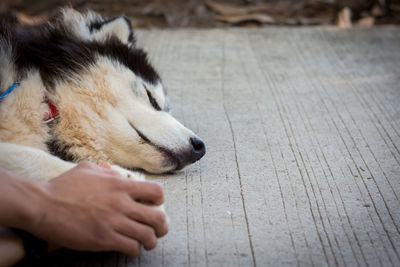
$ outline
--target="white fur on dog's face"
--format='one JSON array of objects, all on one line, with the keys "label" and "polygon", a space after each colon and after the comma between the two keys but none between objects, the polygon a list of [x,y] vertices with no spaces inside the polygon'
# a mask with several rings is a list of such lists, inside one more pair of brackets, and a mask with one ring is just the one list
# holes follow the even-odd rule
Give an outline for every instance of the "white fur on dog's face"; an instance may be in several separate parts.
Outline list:
[{"label": "white fur on dog's face", "polygon": [[[59,109],[60,119],[54,130],[60,141],[73,146],[69,149],[73,155],[100,163],[106,161],[128,168],[140,168],[153,173],[160,173],[182,168],[174,157],[182,152],[192,149],[190,138],[197,136],[164,110],[168,109],[166,97],[161,83],[154,85],[149,84],[139,77],[126,67],[105,57],[99,57],[96,66],[91,67],[86,73],[81,75],[80,81],[60,84],[56,87],[56,96],[51,99]],[[151,104],[145,88],[147,89],[162,110],[158,112]]]}]

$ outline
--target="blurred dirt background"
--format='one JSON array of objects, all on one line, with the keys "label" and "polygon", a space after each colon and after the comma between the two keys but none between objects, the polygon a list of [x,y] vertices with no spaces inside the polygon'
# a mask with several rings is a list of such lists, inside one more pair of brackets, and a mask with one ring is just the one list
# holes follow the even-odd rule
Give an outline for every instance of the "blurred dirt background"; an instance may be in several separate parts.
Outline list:
[{"label": "blurred dirt background", "polygon": [[8,12],[13,11],[28,19],[39,17],[46,18],[60,6],[68,5],[82,11],[91,9],[108,16],[113,16],[124,14],[131,18],[135,27],[142,28],[161,28],[198,27],[202,28],[235,26],[254,27],[269,25],[337,25],[341,27],[351,27],[355,25],[367,27],[383,24],[400,24],[400,0],[93,0],[89,1],[75,0],[0,0],[0,12]]}]

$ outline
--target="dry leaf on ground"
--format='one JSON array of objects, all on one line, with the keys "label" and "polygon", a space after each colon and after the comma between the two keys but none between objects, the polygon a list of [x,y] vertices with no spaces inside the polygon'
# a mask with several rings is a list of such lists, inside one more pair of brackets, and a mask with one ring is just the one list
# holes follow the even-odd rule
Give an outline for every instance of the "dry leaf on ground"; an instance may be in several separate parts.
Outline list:
[{"label": "dry leaf on ground", "polygon": [[347,7],[345,7],[339,12],[338,17],[338,26],[341,28],[351,28],[352,24],[351,19],[351,9]]},{"label": "dry leaf on ground", "polygon": [[374,17],[366,17],[364,18],[363,18],[357,21],[356,25],[363,27],[372,27],[374,25],[375,21]]},{"label": "dry leaf on ground", "polygon": [[262,5],[242,6],[234,5],[223,3],[218,3],[210,0],[206,0],[205,3],[211,10],[222,15],[244,15],[246,14],[270,10],[269,6],[267,5]]},{"label": "dry leaf on ground", "polygon": [[263,24],[271,24],[275,23],[275,19],[270,16],[263,14],[245,14],[241,15],[232,15],[216,16],[216,19],[222,21],[232,24],[236,24],[246,22],[252,22],[254,21]]},{"label": "dry leaf on ground", "polygon": [[47,19],[47,17],[45,16],[28,16],[20,12],[16,13],[16,14],[19,20],[20,21],[24,23],[32,25],[41,23]]}]

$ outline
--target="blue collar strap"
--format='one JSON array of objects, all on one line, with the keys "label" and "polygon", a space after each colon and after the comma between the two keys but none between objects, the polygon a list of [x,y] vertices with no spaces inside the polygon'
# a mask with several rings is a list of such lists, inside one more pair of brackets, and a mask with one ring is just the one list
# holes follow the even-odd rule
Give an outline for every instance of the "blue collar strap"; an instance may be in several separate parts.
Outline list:
[{"label": "blue collar strap", "polygon": [[0,101],[1,101],[10,93],[17,87],[21,84],[17,82],[15,83],[13,83],[5,92],[0,95]]}]

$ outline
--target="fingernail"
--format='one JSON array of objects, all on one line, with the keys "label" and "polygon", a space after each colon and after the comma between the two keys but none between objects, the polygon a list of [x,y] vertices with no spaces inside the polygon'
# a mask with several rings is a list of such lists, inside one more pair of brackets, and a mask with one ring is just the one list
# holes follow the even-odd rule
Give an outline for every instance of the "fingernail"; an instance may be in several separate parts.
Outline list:
[{"label": "fingernail", "polygon": [[100,167],[106,168],[110,169],[111,167],[111,165],[107,162],[105,162],[101,164]]}]

